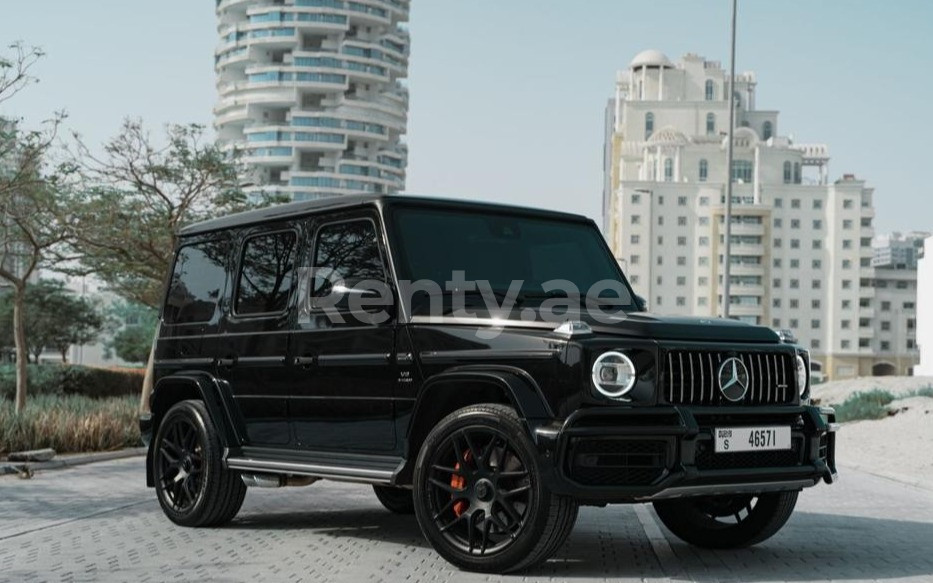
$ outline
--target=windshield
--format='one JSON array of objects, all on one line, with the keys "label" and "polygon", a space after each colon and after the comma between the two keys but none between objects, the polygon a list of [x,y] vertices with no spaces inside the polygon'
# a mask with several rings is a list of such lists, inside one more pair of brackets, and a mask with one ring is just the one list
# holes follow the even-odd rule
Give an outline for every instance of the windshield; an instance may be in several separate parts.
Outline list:
[{"label": "windshield", "polygon": [[[557,219],[470,211],[407,207],[396,207],[392,217],[400,280],[411,282],[433,282],[445,294],[463,290],[481,292],[485,290],[501,298],[511,293],[518,304],[524,306],[555,297],[573,297],[581,303],[588,295],[601,304],[609,303],[620,308],[632,307],[632,295],[617,264],[609,252],[598,230],[592,224]],[[414,313],[418,312],[416,295]]]}]

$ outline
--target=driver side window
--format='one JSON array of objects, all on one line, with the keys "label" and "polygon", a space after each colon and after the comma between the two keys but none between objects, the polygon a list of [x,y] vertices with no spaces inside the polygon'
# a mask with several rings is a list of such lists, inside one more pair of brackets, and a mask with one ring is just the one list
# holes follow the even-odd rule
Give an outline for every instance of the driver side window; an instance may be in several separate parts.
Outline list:
[{"label": "driver side window", "polygon": [[311,293],[312,298],[321,298],[330,294],[334,286],[341,285],[350,288],[365,280],[385,281],[385,271],[377,240],[377,234],[374,223],[367,219],[360,219],[326,225],[319,230],[316,239],[312,266],[314,271]]}]

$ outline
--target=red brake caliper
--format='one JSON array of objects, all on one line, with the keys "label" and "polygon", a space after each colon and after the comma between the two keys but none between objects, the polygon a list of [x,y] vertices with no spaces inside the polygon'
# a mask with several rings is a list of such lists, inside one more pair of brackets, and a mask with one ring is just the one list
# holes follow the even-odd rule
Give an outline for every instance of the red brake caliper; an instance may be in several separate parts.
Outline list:
[{"label": "red brake caliper", "polygon": [[[463,490],[465,486],[465,477],[458,474],[453,474],[450,483],[453,488],[459,490]],[[457,500],[453,505],[453,510],[456,516],[460,517],[464,511],[468,508],[468,502],[465,500]],[[464,461],[469,461],[471,458],[471,453],[468,449],[463,455]],[[460,464],[459,462],[455,464],[454,469],[458,471],[460,470]],[[455,497],[452,493],[451,498]]]}]

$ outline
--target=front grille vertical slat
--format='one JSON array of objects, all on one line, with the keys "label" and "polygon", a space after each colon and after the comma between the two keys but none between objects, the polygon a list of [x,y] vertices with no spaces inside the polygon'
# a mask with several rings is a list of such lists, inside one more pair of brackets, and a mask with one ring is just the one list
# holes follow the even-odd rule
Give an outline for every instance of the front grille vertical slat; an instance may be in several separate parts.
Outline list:
[{"label": "front grille vertical slat", "polygon": [[702,404],[705,402],[705,379],[703,359],[703,353],[698,353],[698,367],[700,375],[700,384],[699,382],[700,392],[699,403]]},{"label": "front grille vertical slat", "polygon": [[683,353],[682,351],[679,355],[680,382],[680,402],[684,402],[685,393],[684,380]]},{"label": "front grille vertical slat", "polygon": [[770,360],[773,359],[773,355],[767,354],[765,356],[766,383],[766,387],[770,395],[771,385],[772,387],[771,378],[771,369]]},{"label": "front grille vertical slat", "polygon": [[758,399],[757,403],[761,405],[764,392],[766,390],[765,379],[765,370],[762,364],[762,356],[760,352],[756,356],[757,364],[759,373],[758,378],[759,384]]},{"label": "front grille vertical slat", "polygon": [[693,353],[688,351],[687,356],[687,361],[690,365],[690,403],[696,403],[693,393],[696,387],[696,380],[693,376]]},{"label": "front grille vertical slat", "polygon": [[[684,350],[666,350],[666,383],[662,384],[662,392],[670,404],[727,406],[741,406],[792,403],[795,395],[786,382],[790,376],[788,355],[782,353],[753,350],[747,352]],[[739,359],[746,367],[748,378],[748,389],[744,398],[737,402],[728,401],[719,390],[719,369],[726,360],[733,357]]]}]

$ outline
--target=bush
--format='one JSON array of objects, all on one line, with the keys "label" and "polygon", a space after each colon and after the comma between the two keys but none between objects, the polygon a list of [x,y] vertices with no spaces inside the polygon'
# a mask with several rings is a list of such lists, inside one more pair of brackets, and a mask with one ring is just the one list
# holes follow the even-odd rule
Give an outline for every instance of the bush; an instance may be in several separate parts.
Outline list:
[{"label": "bush", "polygon": [[885,390],[876,389],[866,392],[857,392],[849,397],[840,405],[835,405],[836,419],[841,422],[859,420],[885,418],[888,414],[887,405],[896,399],[893,394]]},{"label": "bush", "polygon": [[[41,365],[29,364],[28,371],[27,401],[34,396],[47,395],[78,395],[97,398],[137,395],[141,393],[144,369],[113,369],[97,368],[74,365],[57,365],[53,364]],[[12,400],[15,395],[15,370],[13,365],[2,365],[0,369],[0,400]]]},{"label": "bush", "polygon": [[929,387],[924,387],[910,392],[907,396],[916,397],[924,397],[933,398],[933,386]]},{"label": "bush", "polygon": [[51,448],[60,453],[67,453],[112,450],[139,445],[140,437],[138,426],[138,398],[128,396],[100,399],[77,395],[45,395],[32,395],[23,411],[19,415],[15,415],[13,402],[0,401],[0,455],[10,452],[46,448]]}]

